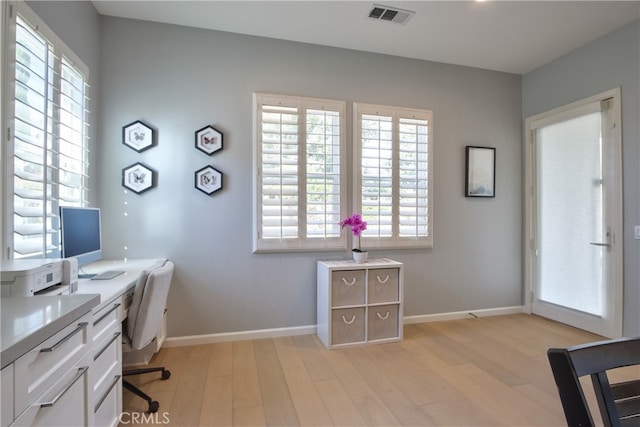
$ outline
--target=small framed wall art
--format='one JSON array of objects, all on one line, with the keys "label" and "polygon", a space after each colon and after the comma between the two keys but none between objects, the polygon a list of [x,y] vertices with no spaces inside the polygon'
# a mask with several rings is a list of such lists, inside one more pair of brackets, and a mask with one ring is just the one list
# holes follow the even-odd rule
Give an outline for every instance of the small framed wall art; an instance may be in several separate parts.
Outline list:
[{"label": "small framed wall art", "polygon": [[496,149],[492,147],[488,147],[466,146],[466,162],[465,197],[495,197],[495,171]]},{"label": "small framed wall art", "polygon": [[122,140],[123,144],[138,152],[141,152],[150,148],[155,144],[155,130],[140,120],[135,121],[122,127]]},{"label": "small framed wall art", "polygon": [[218,130],[212,126],[208,125],[200,129],[195,132],[195,147],[206,154],[211,155],[217,151],[221,150],[223,147],[223,134]]},{"label": "small framed wall art", "polygon": [[147,166],[139,162],[122,169],[122,185],[126,188],[138,194],[140,194],[156,186],[156,172]]},{"label": "small framed wall art", "polygon": [[222,188],[223,180],[223,174],[219,171],[211,166],[206,166],[195,172],[195,188],[199,190],[208,195],[210,195]]}]

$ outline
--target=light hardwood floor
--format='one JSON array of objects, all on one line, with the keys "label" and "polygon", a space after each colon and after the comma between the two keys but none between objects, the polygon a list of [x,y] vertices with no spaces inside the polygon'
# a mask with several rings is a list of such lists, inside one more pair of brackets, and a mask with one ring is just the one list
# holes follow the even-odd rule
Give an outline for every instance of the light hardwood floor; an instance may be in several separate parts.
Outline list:
[{"label": "light hardwood floor", "polygon": [[[404,342],[327,351],[315,335],[311,335],[162,349],[149,364],[166,366],[172,373],[170,380],[161,381],[158,374],[149,374],[132,380],[160,402],[160,408],[154,419],[146,419],[148,425],[195,426],[463,426],[559,426],[566,425],[546,356],[548,347],[561,347],[603,339],[598,336],[541,318],[522,314],[409,325],[404,326]],[[145,402],[125,390],[123,426],[133,424],[131,417],[146,410]]]}]

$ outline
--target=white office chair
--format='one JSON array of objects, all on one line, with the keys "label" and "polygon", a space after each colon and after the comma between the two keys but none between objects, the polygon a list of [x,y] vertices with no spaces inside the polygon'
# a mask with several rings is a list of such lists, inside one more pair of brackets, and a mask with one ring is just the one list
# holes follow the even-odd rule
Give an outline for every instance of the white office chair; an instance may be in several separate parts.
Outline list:
[{"label": "white office chair", "polygon": [[[139,277],[134,291],[133,300],[129,310],[127,318],[123,325],[123,340],[122,349],[123,353],[139,350],[151,343],[157,336],[162,326],[168,293],[174,269],[173,261],[161,260],[148,269],[142,271]],[[159,403],[132,384],[123,379],[123,386],[128,390],[146,400],[149,405],[149,412],[156,412],[159,407]],[[123,377],[154,372],[162,372],[162,380],[170,378],[170,371],[162,367],[151,367],[149,368],[129,369],[123,371]]]}]

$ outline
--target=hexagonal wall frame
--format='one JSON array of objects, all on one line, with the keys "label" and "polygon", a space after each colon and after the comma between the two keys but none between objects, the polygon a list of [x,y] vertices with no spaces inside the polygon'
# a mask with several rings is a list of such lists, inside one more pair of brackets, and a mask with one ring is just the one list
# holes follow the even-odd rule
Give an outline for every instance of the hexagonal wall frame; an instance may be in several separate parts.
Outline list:
[{"label": "hexagonal wall frame", "polygon": [[152,169],[142,163],[138,162],[122,169],[122,185],[126,188],[138,194],[140,194],[154,187],[156,182],[156,172]]},{"label": "hexagonal wall frame", "polygon": [[223,174],[219,171],[211,166],[205,166],[194,173],[195,184],[195,188],[199,190],[208,195],[210,195],[222,188],[223,180]]},{"label": "hexagonal wall frame", "polygon": [[140,120],[135,121],[122,127],[122,140],[123,144],[138,152],[141,152],[153,147],[156,138],[154,129]]},{"label": "hexagonal wall frame", "polygon": [[195,132],[195,147],[209,156],[223,148],[223,134],[213,126],[209,125],[200,129]]}]

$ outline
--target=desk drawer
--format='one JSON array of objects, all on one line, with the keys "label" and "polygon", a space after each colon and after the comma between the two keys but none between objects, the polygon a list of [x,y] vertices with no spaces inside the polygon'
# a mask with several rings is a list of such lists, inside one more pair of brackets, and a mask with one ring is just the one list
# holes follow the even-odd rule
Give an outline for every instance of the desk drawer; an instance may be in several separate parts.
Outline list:
[{"label": "desk drawer", "polygon": [[118,417],[122,411],[121,404],[121,399],[119,398],[122,394],[122,379],[120,366],[115,366],[104,376],[104,380],[94,393],[95,401],[91,406],[94,411],[94,422],[96,426],[114,426],[118,425]]},{"label": "desk drawer", "polygon": [[89,422],[89,417],[87,401],[89,384],[88,377],[88,365],[83,363],[88,361],[84,359],[79,366],[74,367],[67,372],[48,390],[27,408],[15,421],[14,426],[42,426],[46,427],[57,426],[86,426]]},{"label": "desk drawer", "polygon": [[90,352],[92,331],[91,314],[88,313],[16,360],[14,365],[15,373],[15,414],[19,415],[39,396],[50,388],[68,371],[80,360]]},{"label": "desk drawer", "polygon": [[120,328],[121,319],[120,319],[123,308],[123,302],[122,298],[117,298],[116,300],[94,313],[92,318],[93,320],[93,341],[96,343],[100,342],[106,338],[112,331]]},{"label": "desk drawer", "polygon": [[124,320],[128,316],[128,311],[132,303],[134,294],[135,292],[135,287],[130,289],[122,296],[123,306],[122,315],[122,319],[120,320]]},{"label": "desk drawer", "polygon": [[104,386],[105,382],[110,382],[110,372],[114,370],[121,370],[121,335],[120,331],[116,331],[107,339],[95,348],[93,356],[93,367],[92,367],[94,383],[94,389],[97,393]]},{"label": "desk drawer", "polygon": [[14,394],[14,390],[13,386],[14,380],[14,365],[11,364],[2,369],[0,379],[0,398],[1,402],[0,413],[0,425],[4,427],[12,423],[14,419],[14,402],[13,398]]},{"label": "desk drawer", "polygon": [[122,366],[121,360],[122,350],[122,332],[121,320],[124,316],[126,294],[93,315],[97,322],[96,326],[100,331],[100,340],[94,341],[93,362],[91,377],[93,389],[93,401],[89,404],[94,413],[94,425],[99,426],[117,426],[122,404],[121,398],[122,392],[121,378]]}]

